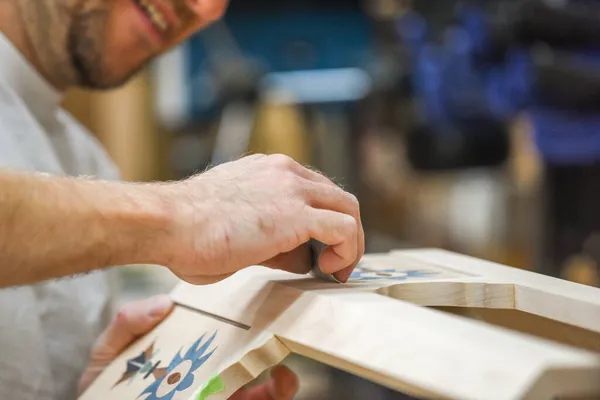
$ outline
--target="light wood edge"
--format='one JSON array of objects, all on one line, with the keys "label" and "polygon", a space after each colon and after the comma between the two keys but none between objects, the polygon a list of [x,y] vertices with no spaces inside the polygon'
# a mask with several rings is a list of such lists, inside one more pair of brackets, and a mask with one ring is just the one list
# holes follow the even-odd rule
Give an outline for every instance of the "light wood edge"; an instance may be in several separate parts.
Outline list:
[{"label": "light wood edge", "polygon": [[[237,391],[248,384],[254,381],[266,371],[282,362],[290,355],[291,351],[276,337],[273,336],[258,347],[255,347],[250,350],[243,350],[229,362],[225,368],[221,369],[220,376],[225,384],[225,391],[214,394],[207,398],[211,400],[227,400]],[[197,388],[193,395],[188,398],[190,400],[195,400],[203,389],[207,382],[205,382]]]},{"label": "light wood edge", "polygon": [[440,307],[444,306],[451,307],[486,308],[515,309],[515,285],[509,284],[494,284],[478,281],[461,281],[457,280],[446,282],[435,281],[415,282],[410,282],[383,287],[376,290],[378,294],[400,300],[407,301],[413,304],[430,307]]},{"label": "light wood edge", "polygon": [[[550,399],[558,393],[569,396],[586,396],[592,393],[600,393],[600,367],[596,368],[553,368],[543,372],[537,381],[529,388],[525,388],[520,399],[529,400]],[[410,384],[404,381],[391,378],[368,369],[355,366],[345,361],[317,351],[312,348],[282,338],[283,343],[293,352],[314,360],[337,368],[352,374],[356,374],[370,381],[417,398],[428,399],[452,399],[439,393],[435,393]],[[491,393],[489,399],[494,397]]]},{"label": "light wood edge", "polygon": [[[390,353],[396,353],[395,362],[384,367],[364,358],[358,358],[349,352],[338,349],[334,346],[318,343],[319,338],[313,334],[312,338],[302,334],[284,318],[268,326],[293,352],[397,390],[410,394],[427,398],[483,399],[522,399],[528,392],[539,393],[538,386],[543,385],[546,391],[555,396],[569,394],[573,389],[573,385],[564,385],[537,380],[551,370],[556,371],[553,376],[558,379],[593,376],[600,368],[600,361],[595,354],[577,350],[530,337],[521,336],[500,328],[492,328],[495,339],[489,336],[484,347],[469,341],[450,340],[453,332],[450,326],[439,330],[449,334],[440,346],[434,344],[429,349],[422,346],[419,340],[426,336],[423,331],[411,336],[412,340],[406,340],[406,345],[416,349],[422,347],[418,356],[409,360],[401,356],[418,352],[396,352],[390,348]],[[428,369],[440,364],[437,354],[444,360],[443,352],[452,353],[454,349],[448,351],[446,346],[463,349],[446,359],[461,359],[463,363],[480,366],[461,376],[446,380],[446,376],[452,374],[452,368],[459,369],[465,366],[458,363],[448,367],[434,379],[422,379],[429,374]],[[383,343],[392,341],[396,335],[400,339],[400,329],[395,336],[392,325],[386,332],[385,316],[378,321],[377,316],[372,320],[365,320],[364,324],[374,327],[369,334],[361,335]],[[520,369],[522,373],[512,375],[512,379],[505,379],[500,388],[496,385],[484,385],[475,381],[494,374],[511,374],[513,369]],[[338,310],[341,299],[335,299],[328,308],[321,304],[313,306],[313,311],[317,309],[326,313]],[[600,393],[598,385],[588,383],[576,389],[583,393]],[[335,327],[329,327],[326,334],[344,341],[350,340],[350,336],[336,331]],[[480,352],[491,343],[505,350],[493,350],[485,357]],[[317,326],[317,322],[311,323],[298,321],[298,326]],[[420,366],[425,368],[422,375],[411,373]],[[475,336],[472,331],[464,330],[465,336]],[[505,352],[515,351],[513,355],[505,359]],[[357,309],[356,314],[365,315],[366,310]],[[429,362],[422,364],[420,358],[429,358]],[[532,347],[537,347],[537,351],[526,354]],[[436,318],[444,319],[447,315],[438,314]],[[360,294],[365,300],[370,294]],[[412,323],[419,318],[408,318]],[[505,344],[510,340],[514,346]],[[556,351],[555,358],[549,354]],[[395,363],[403,364],[401,369]],[[494,365],[501,366],[495,370]],[[402,368],[404,373],[398,373]]]},{"label": "light wood edge", "polygon": [[514,285],[514,309],[600,333],[600,289],[587,286],[518,269],[446,251],[434,250],[413,250],[392,252],[392,256],[409,257],[442,268],[479,274],[486,282],[488,287],[494,288]]},{"label": "light wood edge", "polygon": [[[559,392],[563,400],[570,399],[590,398],[598,399],[600,392],[600,368],[550,368],[542,373],[533,386],[520,397],[524,400],[555,399],[556,393]],[[595,394],[597,394],[593,397],[587,397]]]},{"label": "light wood edge", "polygon": [[316,350],[314,348],[283,338],[279,339],[294,353],[321,363],[361,377],[370,381],[400,392],[419,398],[428,399],[450,399],[449,397],[445,397],[439,393],[425,390],[406,381],[396,379],[384,374],[362,367],[352,364],[340,358],[334,357],[329,354]]},{"label": "light wood edge", "polygon": [[[365,369],[381,375],[371,378],[384,384],[394,381],[403,388],[418,387],[426,392],[439,393],[455,398],[489,399],[489,388],[471,380],[485,375],[485,368],[490,373],[503,375],[501,391],[504,395],[496,398],[515,399],[535,385],[535,380],[546,370],[552,368],[597,368],[600,364],[596,354],[574,349],[499,328],[495,328],[371,293],[359,293],[337,297],[303,292],[285,285],[262,280],[248,271],[212,287],[194,288],[182,285],[173,293],[178,301],[193,307],[198,307],[197,299],[224,298],[235,299],[233,303],[224,304],[220,301],[202,301],[203,310],[250,325],[257,329],[265,329],[277,335],[283,342],[299,351],[309,348],[326,356],[318,360],[334,367],[343,368],[358,375],[364,374]],[[336,338],[342,342],[354,339],[346,326],[331,324],[328,317],[345,312],[345,320],[362,317],[365,326],[361,337],[376,337],[384,342],[393,342],[407,333],[402,331],[408,328],[415,334],[403,339],[415,350],[420,349],[422,357],[429,358],[426,371],[417,372],[405,364],[387,364],[383,370],[382,364],[366,359],[357,359],[345,349],[341,349],[329,340]],[[462,359],[461,363],[447,369],[442,373],[429,370],[432,365],[447,363],[444,353],[451,359]],[[401,348],[391,348],[388,355],[400,360],[407,358]],[[501,369],[505,361],[518,365],[522,373],[514,376],[513,366]],[[404,328],[392,315],[403,315],[410,323]],[[322,324],[329,337],[323,338],[313,331]],[[447,381],[444,376],[446,370],[450,373],[460,370],[464,372]],[[424,337],[434,335],[431,344],[421,342]],[[439,355],[439,361],[432,358],[436,351]],[[303,326],[313,328],[303,332]],[[335,361],[344,360],[345,366]],[[416,358],[410,361],[420,363]],[[374,306],[379,312],[373,313]],[[311,357],[308,353],[298,353]]]},{"label": "light wood edge", "polygon": [[391,252],[390,256],[408,257],[435,267],[483,277],[490,283],[517,283],[523,286],[540,289],[559,294],[600,306],[600,291],[596,288],[548,276],[534,272],[504,265],[440,249],[424,249],[422,250],[399,250]]}]

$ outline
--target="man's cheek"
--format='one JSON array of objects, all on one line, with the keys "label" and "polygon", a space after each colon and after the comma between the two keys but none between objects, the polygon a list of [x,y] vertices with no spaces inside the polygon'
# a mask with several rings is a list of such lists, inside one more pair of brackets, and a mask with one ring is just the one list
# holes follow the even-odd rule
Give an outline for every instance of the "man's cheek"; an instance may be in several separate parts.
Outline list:
[{"label": "man's cheek", "polygon": [[188,39],[193,35],[221,18],[224,14],[230,1],[226,0],[171,0],[172,6],[181,22],[177,29],[172,33],[168,43],[163,50],[165,51],[175,46]]},{"label": "man's cheek", "polygon": [[228,5],[228,1],[224,0],[203,0],[206,4],[205,14],[203,15],[203,19],[210,22],[213,22],[223,17]]},{"label": "man's cheek", "polygon": [[228,0],[185,0],[189,8],[193,13],[197,21],[202,21],[204,26],[213,22],[221,18],[225,12],[228,4]]}]

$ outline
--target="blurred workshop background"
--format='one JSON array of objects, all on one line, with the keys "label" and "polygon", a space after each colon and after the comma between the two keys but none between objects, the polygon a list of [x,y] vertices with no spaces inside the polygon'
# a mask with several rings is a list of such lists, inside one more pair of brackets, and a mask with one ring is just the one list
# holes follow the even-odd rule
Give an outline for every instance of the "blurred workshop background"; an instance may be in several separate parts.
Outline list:
[{"label": "blurred workshop background", "polygon": [[[600,258],[600,104],[600,71],[597,67],[600,43],[600,5],[597,1],[479,0],[466,1],[394,0],[232,0],[226,18],[159,59],[123,89],[105,93],[70,92],[65,106],[98,135],[122,170],[124,179],[138,181],[179,179],[250,152],[283,153],[320,169],[360,198],[368,253],[404,247],[439,247],[591,285],[598,285],[597,264]],[[289,360],[303,377],[302,399],[398,399],[402,396],[305,360]],[[170,290],[176,280],[161,268],[133,267],[123,271],[123,300]]]}]

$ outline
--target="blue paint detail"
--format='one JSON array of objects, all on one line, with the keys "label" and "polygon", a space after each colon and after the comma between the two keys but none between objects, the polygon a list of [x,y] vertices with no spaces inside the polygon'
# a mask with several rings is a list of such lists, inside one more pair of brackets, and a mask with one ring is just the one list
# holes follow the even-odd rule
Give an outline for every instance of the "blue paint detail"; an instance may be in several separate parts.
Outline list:
[{"label": "blue paint detail", "polygon": [[[408,280],[412,278],[424,278],[436,275],[439,273],[432,271],[410,270],[403,271],[394,269],[374,270],[368,270],[366,271],[359,267],[357,267],[351,275],[350,280],[366,281],[387,280],[392,280],[403,281]],[[375,273],[390,274],[398,273],[403,275],[395,276],[364,276],[368,274],[372,274]]]},{"label": "blue paint detail", "polygon": [[[217,330],[202,346],[201,344],[207,334],[202,335],[197,341],[193,343],[184,356],[181,356],[181,350],[174,356],[167,369],[167,373],[162,378],[158,379],[144,390],[139,397],[149,393],[151,395],[145,400],[172,400],[177,392],[182,392],[190,388],[194,382],[194,372],[198,370],[215,352],[216,348],[207,353],[208,347],[209,349],[217,334]],[[191,361],[192,365],[190,370],[186,376],[182,377],[172,391],[159,398],[157,395],[157,390],[165,380],[167,380],[173,370],[179,366],[183,361]]]}]

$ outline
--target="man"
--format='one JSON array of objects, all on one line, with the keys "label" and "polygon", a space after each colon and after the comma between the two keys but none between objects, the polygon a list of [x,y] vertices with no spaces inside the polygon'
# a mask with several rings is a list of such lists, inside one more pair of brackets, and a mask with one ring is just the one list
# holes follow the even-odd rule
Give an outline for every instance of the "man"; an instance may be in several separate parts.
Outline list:
[{"label": "man", "polygon": [[[186,281],[199,285],[219,281],[252,264],[304,273],[309,269],[309,254],[305,244],[311,237],[329,245],[320,258],[320,268],[345,282],[365,250],[357,200],[317,173],[301,166],[287,157],[255,155],[219,167],[185,181],[160,184],[136,184],[117,182],[118,171],[92,136],[59,106],[63,91],[73,86],[100,89],[120,86],[147,62],[221,16],[227,6],[225,0],[0,0],[0,166],[8,169],[0,173],[0,255],[0,315],[0,398],[31,400],[73,399],[107,361],[106,349],[121,350],[127,342],[144,333],[169,312],[165,301],[150,312],[147,306],[134,305],[119,314],[110,326],[112,284],[106,268],[113,265],[140,264],[161,264]],[[286,372],[276,372],[274,386],[291,382]],[[274,395],[263,387],[247,396]],[[87,371],[88,355],[97,339]]]}]

